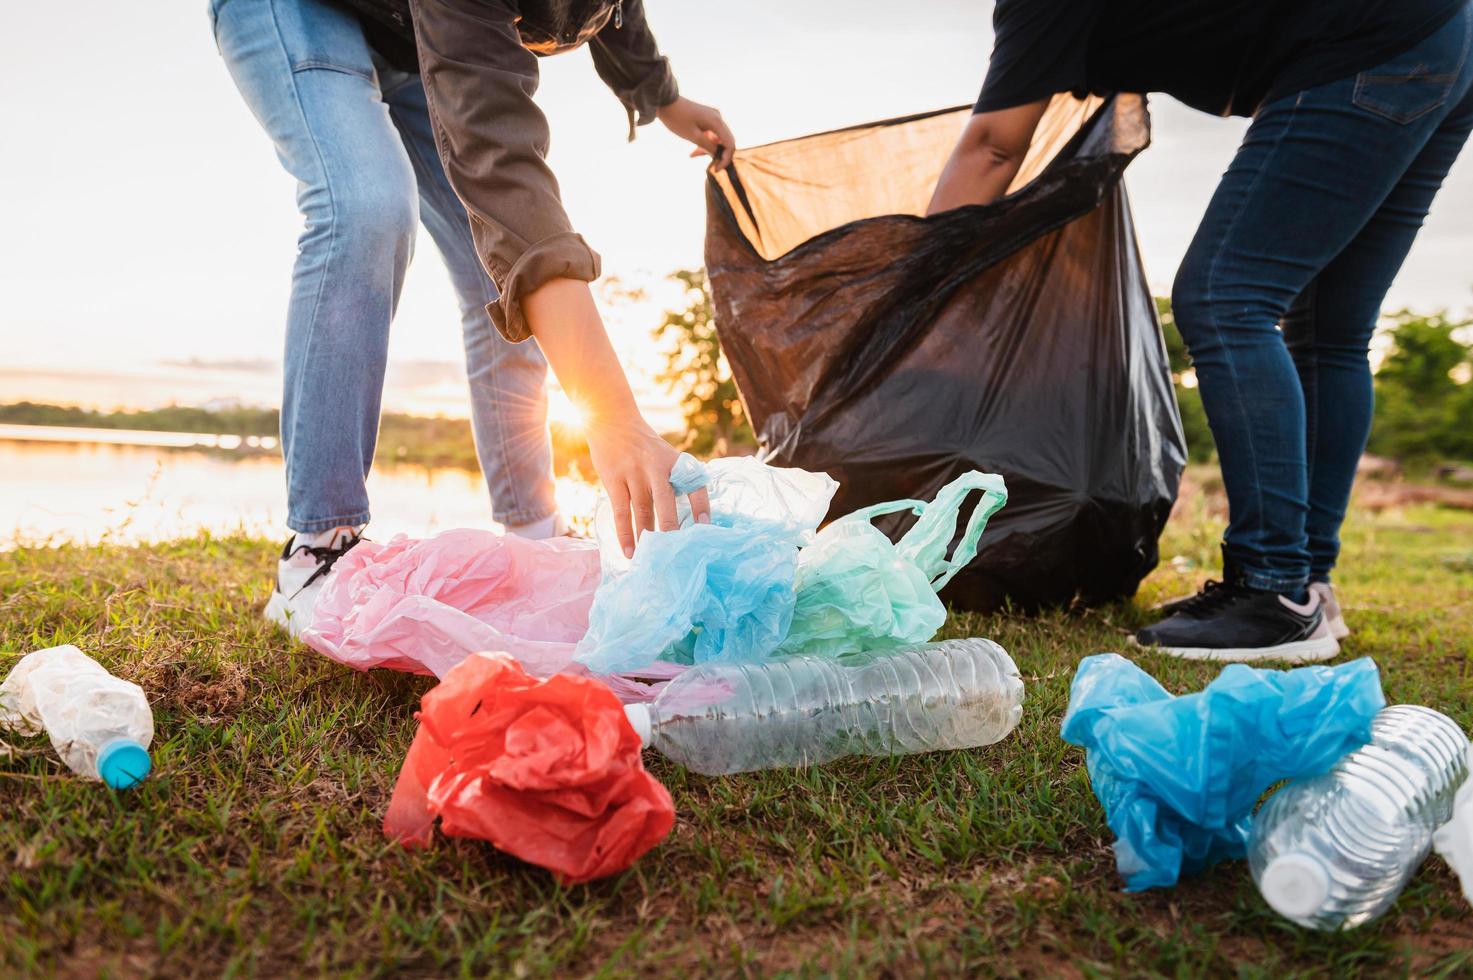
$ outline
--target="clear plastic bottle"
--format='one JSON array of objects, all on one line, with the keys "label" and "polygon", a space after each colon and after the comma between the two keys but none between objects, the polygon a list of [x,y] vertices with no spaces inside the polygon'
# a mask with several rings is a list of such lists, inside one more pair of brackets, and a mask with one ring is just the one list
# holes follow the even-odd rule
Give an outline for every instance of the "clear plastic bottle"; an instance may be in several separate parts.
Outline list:
[{"label": "clear plastic bottle", "polygon": [[1450,818],[1456,792],[1468,774],[1468,739],[1456,723],[1442,714],[1421,706],[1401,705],[1384,708],[1375,718],[1369,743],[1343,757],[1328,773],[1290,783],[1269,798],[1255,817],[1247,849],[1252,875],[1266,901],[1280,914],[1302,926],[1327,931],[1352,928],[1379,916],[1392,904],[1429,851],[1434,831]]},{"label": "clear plastic bottle", "polygon": [[116,789],[128,789],[144,779],[152,766],[148,751],[153,735],[153,717],[143,690],[136,685],[116,678],[76,647],[68,645],[31,652],[20,660],[0,686],[0,726],[27,736],[46,732],[65,764],[80,776],[99,779]]},{"label": "clear plastic bottle", "polygon": [[1001,647],[987,639],[964,639],[925,644],[838,659],[800,656],[757,663],[708,663],[687,670],[672,681],[650,705],[628,705],[626,711],[644,742],[691,770],[708,775],[820,764],[848,755],[894,755],[982,746],[1001,740],[1019,723],[1024,686],[1013,661]]}]

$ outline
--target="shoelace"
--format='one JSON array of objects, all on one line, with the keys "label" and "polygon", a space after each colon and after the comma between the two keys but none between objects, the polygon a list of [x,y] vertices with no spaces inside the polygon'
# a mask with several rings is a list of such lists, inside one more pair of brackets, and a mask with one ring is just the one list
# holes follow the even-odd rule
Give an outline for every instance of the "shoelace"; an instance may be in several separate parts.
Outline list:
[{"label": "shoelace", "polygon": [[1198,594],[1182,601],[1174,610],[1174,614],[1186,613],[1193,615],[1201,615],[1229,605],[1243,596],[1242,591],[1225,582],[1208,578]]},{"label": "shoelace", "polygon": [[304,551],[318,561],[318,566],[298,590],[296,594],[299,594],[314,582],[328,573],[339,559],[361,541],[361,535],[354,535],[349,537],[341,544],[335,547],[314,547],[303,545],[293,550],[293,554]]}]

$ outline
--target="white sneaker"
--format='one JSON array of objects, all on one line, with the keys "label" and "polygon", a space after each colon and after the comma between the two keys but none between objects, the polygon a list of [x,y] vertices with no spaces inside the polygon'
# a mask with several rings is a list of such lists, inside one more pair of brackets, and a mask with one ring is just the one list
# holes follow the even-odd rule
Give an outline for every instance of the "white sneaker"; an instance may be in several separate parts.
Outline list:
[{"label": "white sneaker", "polygon": [[334,563],[361,540],[361,528],[341,527],[315,535],[296,534],[286,542],[279,562],[273,592],[263,613],[266,618],[280,625],[295,639],[311,623],[318,596]]},{"label": "white sneaker", "polygon": [[1350,633],[1332,585],[1327,582],[1314,582],[1309,584],[1309,589],[1320,597],[1323,606],[1325,619],[1332,636],[1338,640],[1347,637]]}]

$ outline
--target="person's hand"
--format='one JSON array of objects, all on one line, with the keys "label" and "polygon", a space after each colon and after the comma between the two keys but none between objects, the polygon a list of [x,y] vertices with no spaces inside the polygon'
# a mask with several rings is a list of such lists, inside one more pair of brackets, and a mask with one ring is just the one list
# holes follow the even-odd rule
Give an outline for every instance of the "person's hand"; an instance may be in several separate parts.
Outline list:
[{"label": "person's hand", "polygon": [[697,149],[690,156],[710,155],[713,159],[712,168],[720,171],[730,164],[735,150],[735,138],[718,110],[679,96],[675,101],[657,110],[657,117],[673,134],[696,145]]},{"label": "person's hand", "polygon": [[[591,420],[584,429],[593,465],[601,480],[612,507],[617,536],[626,557],[632,557],[637,534],[647,530],[675,530],[678,526],[675,492],[668,479],[680,452],[660,438],[636,411],[632,416]],[[689,494],[689,501],[694,520],[700,523],[709,523],[709,501],[707,491],[702,489]]]}]

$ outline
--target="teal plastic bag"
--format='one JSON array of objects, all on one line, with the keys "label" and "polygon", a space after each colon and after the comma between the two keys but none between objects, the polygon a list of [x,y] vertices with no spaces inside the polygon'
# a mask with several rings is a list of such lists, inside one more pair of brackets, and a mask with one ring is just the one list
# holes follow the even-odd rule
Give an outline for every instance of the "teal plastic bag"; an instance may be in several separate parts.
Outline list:
[{"label": "teal plastic bag", "polygon": [[[799,554],[795,580],[796,600],[790,627],[778,653],[835,656],[930,640],[944,623],[948,612],[936,593],[976,556],[979,541],[989,518],[1007,503],[1007,490],[1002,476],[971,471],[944,486],[933,501],[902,500],[878,504],[846,515],[824,528]],[[907,510],[919,515],[917,523],[895,544],[870,523],[876,517]],[[947,557],[962,509],[970,494],[982,493],[952,554]]]},{"label": "teal plastic bag", "polygon": [[1284,671],[1230,664],[1201,692],[1174,697],[1137,665],[1113,653],[1086,657],[1077,668],[1061,730],[1064,741],[1084,747],[1090,782],[1113,832],[1117,867],[1129,892],[1175,884],[1181,874],[1198,872],[1221,860],[1244,857],[1255,802],[1274,782],[1324,773],[1343,755],[1368,741],[1372,719],[1385,704],[1376,666],[1368,657],[1335,666],[1319,665]]}]

